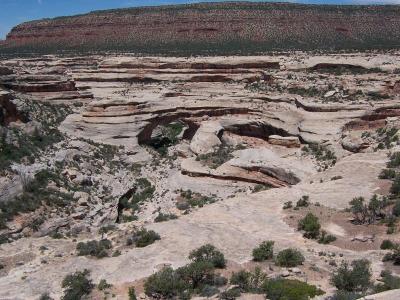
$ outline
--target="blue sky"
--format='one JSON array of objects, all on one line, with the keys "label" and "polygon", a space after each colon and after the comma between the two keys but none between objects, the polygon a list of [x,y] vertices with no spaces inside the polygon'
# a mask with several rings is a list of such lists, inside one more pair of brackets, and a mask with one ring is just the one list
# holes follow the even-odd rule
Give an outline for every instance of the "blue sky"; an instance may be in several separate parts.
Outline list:
[{"label": "blue sky", "polygon": [[[94,10],[139,6],[155,5],[176,4],[202,2],[223,2],[216,0],[211,1],[203,0],[201,1],[193,0],[109,0],[0,0],[0,38],[4,38],[13,26],[23,22],[38,19],[66,15],[71,15],[88,12]],[[375,4],[390,3],[400,4],[400,0],[296,0],[291,1],[293,2],[334,4],[338,3],[343,4],[367,4],[371,3]]]}]

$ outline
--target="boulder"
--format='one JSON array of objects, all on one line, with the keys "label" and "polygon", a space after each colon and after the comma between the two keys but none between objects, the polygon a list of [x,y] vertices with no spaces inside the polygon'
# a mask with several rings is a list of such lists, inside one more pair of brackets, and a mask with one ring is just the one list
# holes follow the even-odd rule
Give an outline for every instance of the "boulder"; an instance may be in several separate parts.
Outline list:
[{"label": "boulder", "polygon": [[36,236],[42,237],[48,235],[53,232],[62,227],[64,227],[68,225],[69,223],[69,219],[67,218],[57,218],[59,219],[54,219],[46,221],[40,228],[40,230],[36,233],[33,235]]},{"label": "boulder", "polygon": [[395,128],[400,129],[400,118],[398,117],[387,117],[385,121],[386,125],[387,126],[391,128]]},{"label": "boulder", "polygon": [[289,271],[296,274],[301,274],[302,272],[299,268],[295,267],[294,268],[290,268]]},{"label": "boulder", "polygon": [[333,90],[329,91],[324,94],[324,98],[328,98],[333,96],[338,92],[336,90]]},{"label": "boulder", "polygon": [[350,240],[353,242],[355,241],[360,242],[373,242],[374,240],[374,236],[372,235],[358,235],[354,237]]},{"label": "boulder", "polygon": [[82,206],[88,206],[89,194],[85,192],[75,192],[73,196],[74,199],[77,200],[78,200],[78,204]]},{"label": "boulder", "polygon": [[76,175],[78,176],[71,181],[74,183],[83,186],[89,186],[93,185],[93,184],[92,180],[90,176],[82,175],[84,174],[79,174],[80,175]]},{"label": "boulder", "polygon": [[277,179],[291,185],[299,183],[301,179],[310,174],[315,172],[311,163],[307,163],[296,157],[288,157],[282,158],[271,150],[263,148],[259,148],[257,149],[247,149],[238,151],[236,157],[228,162],[230,165],[251,171],[257,171]]},{"label": "boulder", "polygon": [[289,271],[285,270],[279,275],[282,277],[289,277],[291,275]]},{"label": "boulder", "polygon": [[344,149],[351,152],[356,153],[357,153],[369,147],[369,143],[365,142],[360,136],[353,134],[349,133],[346,137],[344,137],[341,143],[343,148]]},{"label": "boulder", "polygon": [[271,135],[270,137],[269,135],[268,142],[271,144],[275,145],[279,145],[284,146],[290,148],[299,148],[301,145],[299,138],[294,136],[288,137],[284,137],[277,135]]},{"label": "boulder", "polygon": [[223,130],[223,129],[219,122],[210,121],[208,122],[204,122],[197,131],[192,140],[190,144],[190,150],[196,154],[205,154],[215,152],[213,151],[221,145],[220,136]]}]

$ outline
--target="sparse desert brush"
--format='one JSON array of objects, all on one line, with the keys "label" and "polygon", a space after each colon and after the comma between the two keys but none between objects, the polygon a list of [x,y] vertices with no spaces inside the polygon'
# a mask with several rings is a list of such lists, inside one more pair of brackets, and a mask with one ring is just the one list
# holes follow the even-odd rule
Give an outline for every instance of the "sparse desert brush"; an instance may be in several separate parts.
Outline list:
[{"label": "sparse desert brush", "polygon": [[219,251],[216,247],[210,244],[207,244],[203,246],[190,252],[189,259],[195,262],[202,261],[206,261],[212,263],[214,267],[219,268],[225,268],[226,264],[226,261],[223,253]]},{"label": "sparse desert brush", "polygon": [[384,250],[393,249],[395,247],[395,243],[394,243],[390,240],[383,240],[380,246],[380,249]]},{"label": "sparse desert brush", "polygon": [[90,274],[89,270],[85,269],[85,270],[76,272],[68,275],[63,279],[62,283],[62,287],[64,290],[64,294],[61,299],[64,300],[74,300],[81,299],[85,296],[91,293],[94,287],[92,280],[88,278]]},{"label": "sparse desert brush", "polygon": [[332,276],[331,279],[331,283],[339,290],[350,292],[363,292],[371,287],[371,278],[372,274],[370,268],[370,261],[363,259],[352,261],[350,264],[344,261]]},{"label": "sparse desert brush", "polygon": [[301,230],[305,231],[304,235],[306,238],[310,238],[314,239],[318,237],[321,226],[317,217],[311,213],[308,213],[305,217],[298,222],[298,229]]},{"label": "sparse desert brush", "polygon": [[288,279],[271,279],[273,280],[268,280],[264,283],[263,288],[266,294],[267,298],[273,300],[286,299],[290,300],[303,299],[310,299],[323,294],[325,292],[315,286],[298,280]]},{"label": "sparse desert brush", "polygon": [[296,206],[297,208],[304,207],[308,207],[310,204],[309,197],[308,195],[304,195],[297,201]]},{"label": "sparse desert brush", "polygon": [[174,214],[169,214],[159,213],[157,217],[154,220],[156,223],[163,222],[170,220],[173,220],[179,218]]},{"label": "sparse desert brush", "polygon": [[86,242],[82,242],[78,243],[76,249],[78,253],[78,256],[93,256],[99,258],[103,258],[109,256],[108,251],[108,250],[112,248],[112,243],[110,240],[104,239],[99,241],[94,240]]},{"label": "sparse desert brush", "polygon": [[275,262],[278,266],[287,267],[295,267],[302,264],[305,260],[304,256],[303,255],[299,250],[291,248],[289,248],[283,250],[279,252],[275,260]]},{"label": "sparse desert brush", "polygon": [[133,243],[134,243],[136,247],[142,248],[152,244],[156,241],[161,239],[160,235],[154,231],[152,230],[148,230],[144,228],[143,228],[133,234],[132,237],[128,239],[127,244],[129,245]]},{"label": "sparse desert brush", "polygon": [[203,294],[204,295],[214,295],[218,291],[217,287],[226,284],[227,280],[219,275],[215,274],[215,268],[219,268],[226,264],[222,253],[217,250],[213,245],[205,245],[193,251],[189,254],[190,263],[175,270],[170,267],[166,267],[152,275],[147,279],[144,286],[146,295],[151,297],[160,298],[171,298],[180,297],[189,298],[193,295]]},{"label": "sparse desert brush", "polygon": [[258,247],[254,248],[252,254],[254,262],[255,261],[263,261],[274,258],[273,257],[273,251],[274,241],[263,241]]}]

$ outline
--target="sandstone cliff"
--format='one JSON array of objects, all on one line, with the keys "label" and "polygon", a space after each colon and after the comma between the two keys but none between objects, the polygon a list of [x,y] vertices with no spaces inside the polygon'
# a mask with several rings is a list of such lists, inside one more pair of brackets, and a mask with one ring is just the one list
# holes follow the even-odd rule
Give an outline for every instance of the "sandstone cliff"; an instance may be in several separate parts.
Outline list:
[{"label": "sandstone cliff", "polygon": [[20,24],[11,30],[5,43],[0,44],[0,53],[18,50],[51,52],[59,50],[112,50],[133,51],[147,53],[198,53],[206,51],[224,53],[255,53],[261,51],[297,49],[309,50],[320,49],[336,49],[395,48],[400,45],[400,6],[338,6],[304,5],[284,3],[231,3],[207,3],[187,5],[135,8],[92,12],[88,14],[35,21]]}]

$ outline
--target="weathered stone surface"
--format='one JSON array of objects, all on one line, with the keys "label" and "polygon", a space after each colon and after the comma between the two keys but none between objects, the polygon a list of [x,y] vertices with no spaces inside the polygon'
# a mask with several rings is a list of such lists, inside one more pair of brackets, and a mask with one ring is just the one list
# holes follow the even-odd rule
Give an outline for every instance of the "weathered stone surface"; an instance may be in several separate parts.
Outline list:
[{"label": "weathered stone surface", "polygon": [[218,122],[214,122],[203,122],[199,129],[196,132],[191,141],[190,150],[197,154],[205,154],[210,153],[216,150],[221,144],[220,138],[223,128]]},{"label": "weathered stone surface", "polygon": [[[0,299],[38,299],[42,293],[49,291],[54,299],[62,297],[61,281],[66,274],[88,268],[95,284],[104,279],[113,284],[112,293],[123,300],[127,293],[127,287],[142,284],[146,277],[165,265],[177,268],[188,263],[190,250],[210,242],[222,251],[228,260],[226,275],[244,268],[253,268],[252,250],[264,240],[274,240],[274,253],[290,247],[299,249],[306,259],[303,267],[288,269],[290,278],[297,278],[319,286],[326,292],[334,290],[328,278],[333,270],[330,261],[340,262],[363,258],[371,260],[374,277],[378,277],[384,265],[379,245],[385,234],[378,233],[372,241],[367,230],[375,226],[353,225],[344,211],[354,197],[371,198],[373,194],[387,194],[391,182],[379,179],[379,174],[386,165],[389,152],[398,151],[399,146],[394,140],[392,149],[378,149],[380,128],[396,130],[400,108],[399,99],[388,89],[388,99],[372,99],[366,92],[380,89],[397,80],[394,70],[400,63],[400,55],[368,53],[310,55],[297,52],[289,55],[253,57],[199,57],[193,58],[113,56],[60,57],[50,56],[28,59],[8,59],[1,63],[13,69],[15,74],[25,74],[24,82],[30,85],[35,81],[74,82],[77,90],[62,92],[11,92],[18,107],[28,98],[30,106],[37,101],[48,101],[44,107],[64,100],[73,111],[59,126],[61,140],[37,153],[33,162],[24,157],[1,177],[1,191],[12,189],[14,172],[24,170],[32,176],[40,170],[55,171],[46,187],[51,196],[40,198],[44,205],[32,212],[18,214],[0,234],[10,233],[15,242],[0,245],[0,263],[5,265],[0,275]],[[297,229],[297,219],[311,210],[319,217],[323,229],[338,238],[330,245],[323,245],[305,238]],[[76,243],[105,238],[112,240],[110,257],[102,259],[76,256]],[[162,239],[144,248],[127,247],[125,239],[142,226],[160,233]],[[139,189],[138,178],[146,178],[155,191],[133,211],[132,222],[121,216],[131,216],[132,212],[124,206],[125,198],[144,199],[143,195],[134,195]],[[279,135],[278,142],[301,144],[313,142],[335,153],[335,162],[327,162],[321,153],[270,143]],[[151,142],[156,133],[163,134],[168,124],[183,124],[183,131],[171,133],[173,142],[160,151]],[[261,71],[268,62],[277,62],[280,68],[269,69],[268,73],[273,79],[247,84],[244,78],[264,76]],[[193,76],[211,76],[238,77],[230,82],[195,82],[188,80]],[[36,126],[54,126],[46,123],[38,124],[33,120],[29,125],[12,122],[7,129],[26,133]],[[282,210],[289,200],[294,204],[305,195],[309,196],[311,206],[297,210]],[[162,78],[162,82],[140,83],[120,82],[118,77],[142,76],[146,78]],[[260,265],[270,278],[278,277],[284,270],[268,261]],[[177,204],[185,203],[188,194],[202,201],[215,203],[178,209]],[[159,213],[174,214],[179,218],[160,223],[154,222]],[[207,153],[209,159],[218,146],[225,151],[211,163],[198,153]],[[337,63],[334,70],[312,69],[317,63]],[[86,77],[105,76],[108,82],[74,81]],[[325,99],[325,93],[336,88],[341,92]],[[103,237],[99,230],[106,225],[114,225]],[[56,232],[65,238],[54,239],[47,236]],[[340,74],[344,64],[363,68],[350,67]],[[356,236],[367,242],[349,241]],[[120,250],[121,255],[112,257],[115,250]],[[94,98],[82,100],[84,93]],[[90,296],[100,298],[97,290]],[[378,72],[375,68],[385,68],[386,72]]]},{"label": "weathered stone surface", "polygon": [[345,150],[356,153],[365,149],[370,145],[367,143],[358,135],[353,134],[349,133],[342,141],[342,145]]},{"label": "weathered stone surface", "polygon": [[0,177],[0,191],[1,189],[0,198],[0,202],[8,201],[13,199],[23,191],[23,187],[20,178],[17,176],[12,177],[14,178]]},{"label": "weathered stone surface", "polygon": [[59,219],[55,219],[45,222],[40,228],[36,235],[40,237],[46,236],[56,231],[60,228],[66,226],[70,223],[70,220],[67,218],[57,218]]},{"label": "weathered stone surface", "polygon": [[294,157],[290,158],[282,158],[272,151],[268,149],[246,149],[238,152],[238,157],[228,162],[233,166],[239,167],[248,170],[255,170],[273,177],[289,184],[295,184],[300,182],[302,178],[315,172],[312,166],[299,158]]},{"label": "weathered stone surface", "polygon": [[[236,51],[241,54],[245,51],[288,49],[288,41],[292,41],[291,48],[309,50],[311,44],[316,49],[340,49],[371,48],[381,46],[396,47],[399,36],[397,30],[399,10],[396,6],[375,7],[371,12],[370,7],[327,7],[315,5],[311,6],[287,3],[236,3],[206,3],[178,6],[135,8],[97,12],[76,16],[27,22],[16,26],[7,36],[7,40],[0,45],[5,49],[24,46],[30,49],[40,49],[44,46],[60,48],[79,47],[95,51],[100,48],[112,50],[121,49],[131,49],[140,53],[170,52],[197,53],[208,50],[225,52]],[[229,50],[216,48],[220,43],[230,44]],[[377,39],[381,43],[376,46]]]}]

